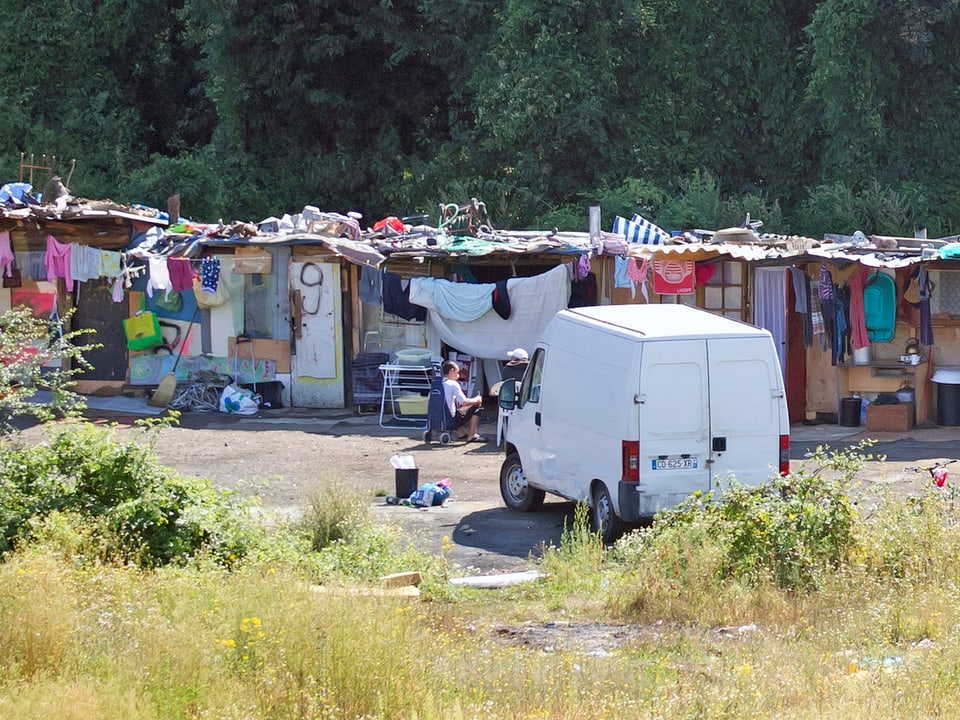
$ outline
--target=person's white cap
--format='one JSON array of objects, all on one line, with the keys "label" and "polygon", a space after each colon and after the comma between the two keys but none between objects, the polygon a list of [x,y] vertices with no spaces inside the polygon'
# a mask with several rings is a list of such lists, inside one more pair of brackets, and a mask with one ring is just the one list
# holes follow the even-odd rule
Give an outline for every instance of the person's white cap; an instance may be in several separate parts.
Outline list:
[{"label": "person's white cap", "polygon": [[525,361],[529,359],[527,351],[522,348],[517,348],[512,350],[507,353],[508,358],[512,360]]}]

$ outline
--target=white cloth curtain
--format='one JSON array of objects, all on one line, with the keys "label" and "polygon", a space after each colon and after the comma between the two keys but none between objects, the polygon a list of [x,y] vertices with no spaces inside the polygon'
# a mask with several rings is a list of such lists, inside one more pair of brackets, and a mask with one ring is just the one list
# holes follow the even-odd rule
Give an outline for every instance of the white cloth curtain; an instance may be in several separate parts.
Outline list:
[{"label": "white cloth curtain", "polygon": [[754,279],[754,324],[769,331],[773,337],[780,363],[782,374],[786,383],[786,293],[787,269],[782,267],[761,268],[755,268]]}]

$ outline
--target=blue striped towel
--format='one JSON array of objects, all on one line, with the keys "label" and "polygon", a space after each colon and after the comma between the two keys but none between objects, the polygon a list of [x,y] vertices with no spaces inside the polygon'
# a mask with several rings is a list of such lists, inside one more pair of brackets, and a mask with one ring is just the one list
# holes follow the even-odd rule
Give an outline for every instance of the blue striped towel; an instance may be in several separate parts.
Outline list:
[{"label": "blue striped towel", "polygon": [[636,213],[630,220],[616,215],[613,225],[613,233],[625,235],[628,242],[653,245],[665,244],[671,235]]}]

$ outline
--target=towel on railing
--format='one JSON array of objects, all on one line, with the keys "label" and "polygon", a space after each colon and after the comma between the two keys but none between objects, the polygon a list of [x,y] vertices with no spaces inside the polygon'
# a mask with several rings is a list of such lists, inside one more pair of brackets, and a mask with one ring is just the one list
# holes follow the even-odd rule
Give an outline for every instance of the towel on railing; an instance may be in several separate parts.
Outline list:
[{"label": "towel on railing", "polygon": [[613,233],[625,235],[628,242],[643,244],[665,244],[670,237],[668,233],[636,213],[630,220],[621,216],[616,216],[613,225]]}]

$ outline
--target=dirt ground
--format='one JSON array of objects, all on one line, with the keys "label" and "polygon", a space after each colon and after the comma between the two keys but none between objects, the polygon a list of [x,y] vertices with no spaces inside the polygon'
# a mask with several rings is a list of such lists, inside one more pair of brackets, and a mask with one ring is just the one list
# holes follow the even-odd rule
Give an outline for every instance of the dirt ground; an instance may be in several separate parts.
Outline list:
[{"label": "dirt ground", "polygon": [[[397,524],[427,553],[438,553],[445,536],[452,540],[446,555],[466,574],[508,572],[529,569],[546,543],[559,543],[565,521],[572,521],[573,505],[559,499],[547,500],[541,513],[523,514],[506,510],[499,496],[499,470],[505,454],[495,443],[495,413],[487,410],[480,427],[488,443],[424,443],[419,429],[380,428],[377,415],[359,415],[346,411],[324,413],[324,417],[302,416],[291,410],[277,411],[258,417],[240,417],[203,413],[183,414],[180,427],[161,429],[156,448],[163,462],[185,474],[206,477],[221,487],[237,488],[259,497],[263,506],[292,516],[302,511],[311,495],[328,483],[337,483],[371,498],[368,509],[375,520]],[[396,494],[396,475],[390,460],[393,455],[412,455],[417,466],[419,484],[449,478],[452,492],[444,506],[424,510],[387,504],[385,496]],[[100,422],[118,422],[123,429],[135,418],[88,411],[88,416]]]},{"label": "dirt ground", "polygon": [[[184,413],[180,427],[162,429],[156,447],[163,462],[183,473],[209,478],[215,484],[258,495],[264,507],[296,515],[306,504],[311,494],[332,481],[370,497],[369,512],[378,521],[399,524],[425,553],[438,553],[445,536],[453,543],[447,557],[467,574],[509,572],[530,569],[546,544],[559,544],[565,523],[573,522],[573,504],[549,497],[542,511],[526,514],[506,510],[499,495],[499,470],[505,454],[495,444],[495,410],[487,409],[480,430],[490,441],[485,443],[424,444],[419,429],[381,429],[376,415],[358,415],[349,411],[299,413],[284,408],[253,417],[228,416],[215,413]],[[908,494],[930,478],[912,467],[925,467],[957,451],[960,428],[932,428],[901,434],[880,434],[872,452],[885,459],[870,461],[862,476],[867,494],[883,485]],[[383,495],[395,494],[395,473],[389,459],[394,455],[413,455],[421,483],[450,478],[452,494],[444,506],[423,510],[387,504]],[[807,451],[823,443],[838,448],[864,437],[857,430],[826,425],[793,427],[791,456],[794,469],[800,466]],[[115,422],[127,428],[134,417],[90,410],[87,416],[98,422]],[[960,478],[960,464],[950,467],[952,479]]]}]

